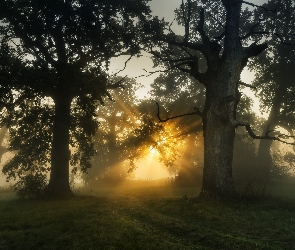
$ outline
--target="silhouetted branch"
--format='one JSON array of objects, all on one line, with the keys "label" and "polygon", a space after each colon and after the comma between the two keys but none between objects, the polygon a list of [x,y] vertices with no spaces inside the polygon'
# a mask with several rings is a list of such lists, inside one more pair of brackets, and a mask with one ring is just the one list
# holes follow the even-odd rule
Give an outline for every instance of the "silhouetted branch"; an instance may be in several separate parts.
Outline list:
[{"label": "silhouetted branch", "polygon": [[245,58],[253,57],[258,55],[267,48],[267,44],[266,43],[260,44],[256,44],[256,42],[253,42],[250,46],[244,49],[245,54],[243,55],[247,57]]},{"label": "silhouetted branch", "polygon": [[126,69],[127,65],[128,62],[132,59],[133,55],[130,55],[128,59],[125,61],[123,69],[120,70],[114,74],[114,76],[118,75],[118,74]]},{"label": "silhouetted branch", "polygon": [[254,86],[241,81],[240,80],[238,84],[240,85],[244,85],[243,86],[251,88],[257,90],[257,87]]},{"label": "silhouetted branch", "polygon": [[250,26],[250,31],[244,36],[239,38],[242,40],[249,38],[250,36],[257,35],[268,35],[271,33],[267,31],[255,31],[255,28],[260,25],[260,24],[262,20],[258,20],[260,21],[256,23],[251,27]]},{"label": "silhouetted branch", "polygon": [[169,69],[162,70],[148,71],[145,69],[143,69],[144,71],[148,73],[148,75],[140,75],[136,77],[133,78],[146,77],[148,77],[154,74],[159,73],[165,73],[172,69],[173,68],[167,68]]},{"label": "silhouetted branch", "polygon": [[204,30],[205,17],[204,16],[204,10],[205,9],[201,8],[200,13],[200,19],[196,29],[199,33],[201,37],[204,44],[210,44],[210,40],[208,36],[206,34]]},{"label": "silhouetted branch", "polygon": [[276,10],[277,9],[273,9],[273,10],[267,8],[260,5],[257,5],[246,1],[242,1],[239,3],[244,3],[253,7],[261,8],[262,9],[269,12],[274,12],[275,14]]},{"label": "silhouetted branch", "polygon": [[283,134],[280,134],[276,136],[269,136],[269,133],[274,132],[274,130],[269,130],[269,127],[265,134],[260,136],[255,134],[250,125],[251,124],[236,121],[235,126],[237,127],[241,126],[245,127],[249,135],[254,139],[261,139],[272,140],[281,142],[285,144],[291,145],[295,145],[295,142],[288,142],[280,138],[288,139],[291,138],[295,138],[295,136],[291,136]]},{"label": "silhouetted branch", "polygon": [[[168,27],[168,30],[172,33],[174,33],[173,30],[172,31],[171,27],[176,19],[175,17],[170,23]],[[174,35],[175,35],[176,34],[174,34]]]},{"label": "silhouetted branch", "polygon": [[160,116],[160,107],[157,101],[155,101],[155,102],[157,106],[157,115],[159,122],[168,122],[166,121],[171,120],[173,119],[182,117],[190,115],[198,115],[202,117],[202,112],[198,109],[200,108],[195,108],[194,107],[195,111],[179,115],[171,117],[164,119],[163,120]]},{"label": "silhouetted branch", "polygon": [[192,11],[191,6],[191,0],[187,0],[188,8],[187,14],[186,16],[185,10],[184,1],[182,0],[181,8],[183,13],[183,17],[185,26],[185,30],[184,41],[188,41],[189,39],[189,34],[190,34],[189,30],[191,18]]}]

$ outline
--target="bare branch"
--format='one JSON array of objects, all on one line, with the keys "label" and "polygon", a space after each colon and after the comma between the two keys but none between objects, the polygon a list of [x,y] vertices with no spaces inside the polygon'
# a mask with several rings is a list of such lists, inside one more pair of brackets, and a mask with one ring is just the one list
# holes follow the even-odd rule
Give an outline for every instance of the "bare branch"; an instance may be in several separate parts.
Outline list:
[{"label": "bare branch", "polygon": [[239,85],[243,85],[243,86],[251,88],[257,90],[257,87],[254,86],[246,83],[242,81],[239,81],[238,85],[239,83]]},{"label": "bare branch", "polygon": [[160,107],[158,103],[158,102],[155,101],[155,102],[157,106],[157,115],[159,122],[168,122],[166,121],[170,120],[186,116],[191,115],[198,115],[202,117],[202,112],[198,109],[200,108],[195,108],[194,106],[194,109],[195,111],[183,114],[176,116],[170,117],[165,119],[161,119],[160,114]]},{"label": "bare branch", "polygon": [[[191,55],[191,56],[178,59],[164,58],[159,55],[159,54],[152,51],[151,53],[156,57],[164,62],[175,63],[174,65],[170,66],[169,70],[170,69],[172,69],[176,68],[182,71],[183,72],[187,73],[199,80],[200,82],[204,82],[204,73],[199,72],[198,57]],[[185,48],[181,47],[182,49],[188,53],[189,53]],[[182,67],[185,66],[187,67]]]},{"label": "bare branch", "polygon": [[154,51],[151,51],[150,53],[162,61],[167,62],[188,62],[194,59],[194,56],[190,55],[192,56],[177,59],[165,58],[164,58]]},{"label": "bare branch", "polygon": [[201,36],[202,40],[204,44],[210,44],[210,40],[206,34],[204,30],[204,25],[205,21],[204,14],[204,9],[202,8],[200,12],[200,18],[197,28],[197,30]]},{"label": "bare branch", "polygon": [[200,43],[195,43],[184,41],[177,41],[169,39],[165,38],[167,39],[162,39],[163,42],[166,42],[170,44],[171,45],[189,48],[190,49],[197,50],[201,52],[204,51],[204,44]]},{"label": "bare branch", "polygon": [[168,29],[171,33],[174,33],[172,29],[171,28],[172,25],[176,19],[175,17],[170,23]]},{"label": "bare branch", "polygon": [[253,7],[261,8],[262,9],[266,11],[275,13],[276,11],[276,9],[271,10],[271,9],[266,8],[260,5],[257,5],[246,1],[242,1],[239,3],[244,3]]},{"label": "bare branch", "polygon": [[272,140],[281,142],[285,144],[291,145],[295,145],[295,142],[291,143],[284,140],[283,139],[295,138],[295,136],[289,136],[284,134],[280,134],[276,136],[269,136],[269,133],[274,132],[274,130],[268,130],[265,134],[260,136],[255,134],[250,125],[251,124],[236,121],[235,126],[236,127],[242,126],[245,127],[249,135],[254,139],[261,139]]},{"label": "bare branch", "polygon": [[127,65],[128,62],[132,59],[133,55],[130,55],[128,59],[125,61],[123,69],[120,70],[114,74],[114,76],[118,75],[118,74],[126,69]]},{"label": "bare branch", "polygon": [[165,73],[172,69],[173,68],[167,68],[169,69],[161,70],[157,70],[148,72],[146,69],[143,69],[144,71],[148,73],[148,75],[143,75],[145,74],[141,75],[134,77],[135,79],[137,78],[144,77],[148,77],[154,74],[159,73]]}]

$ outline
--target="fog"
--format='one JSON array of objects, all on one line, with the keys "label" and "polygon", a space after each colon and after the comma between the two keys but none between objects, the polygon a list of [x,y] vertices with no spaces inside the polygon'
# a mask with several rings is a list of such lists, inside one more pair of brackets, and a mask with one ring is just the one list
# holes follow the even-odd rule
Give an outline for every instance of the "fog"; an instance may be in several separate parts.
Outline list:
[{"label": "fog", "polygon": [[[126,85],[130,92],[115,89],[111,94],[114,100],[106,100],[105,105],[97,108],[96,113],[99,123],[99,128],[93,137],[95,150],[97,154],[91,158],[91,168],[84,173],[77,171],[71,175],[71,180],[76,184],[94,187],[102,182],[118,185],[127,180],[152,180],[165,179],[172,180],[178,185],[193,185],[202,183],[203,167],[204,163],[203,134],[201,120],[196,116],[186,116],[163,123],[158,123],[157,108],[154,101],[159,100],[162,118],[177,116],[192,112],[197,107],[203,108],[204,98],[204,89],[201,85],[197,85],[199,89],[195,92],[194,82],[190,79],[185,81],[180,74],[165,78],[158,72],[161,68],[155,67],[149,54],[142,52],[141,56],[133,58],[125,64],[129,57],[124,56],[110,60],[109,74],[123,77],[127,76]],[[259,166],[261,165],[260,142],[251,138],[242,130],[237,130],[233,166],[233,173],[236,183],[246,186],[250,184],[259,184],[264,177]],[[259,134],[265,133],[264,129],[270,115],[271,109],[255,89],[246,87],[241,89],[242,99],[238,107],[242,118],[249,120],[255,125],[255,131]],[[270,178],[283,178],[293,173],[294,152],[292,147],[278,142],[269,144],[268,157],[272,160],[268,163]],[[176,1],[154,0],[150,2],[152,14],[164,19],[172,24],[171,28],[177,34],[183,34],[183,27],[179,26],[174,19],[174,11],[183,1]],[[157,86],[157,81],[169,86],[171,78],[181,86],[179,90],[169,93],[165,96],[161,93],[161,88]],[[260,80],[255,78],[255,70],[250,71],[247,67],[241,72],[241,80],[249,85]],[[14,181],[7,183],[5,175],[0,175],[0,187],[12,185]],[[8,147],[9,138],[6,132],[0,142],[2,148]],[[5,153],[1,160],[1,167],[14,155]],[[284,129],[279,124],[274,127],[284,135],[291,131]],[[249,1],[256,4],[261,4],[267,1]],[[71,150],[73,154],[78,149],[73,146]],[[76,166],[72,164],[71,169],[75,170]],[[6,129],[2,128],[1,133]]]}]

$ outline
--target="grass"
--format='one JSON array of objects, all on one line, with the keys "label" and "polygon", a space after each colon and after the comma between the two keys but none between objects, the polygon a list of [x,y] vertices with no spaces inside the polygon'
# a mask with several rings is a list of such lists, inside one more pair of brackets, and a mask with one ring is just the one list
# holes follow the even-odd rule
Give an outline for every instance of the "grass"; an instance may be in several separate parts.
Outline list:
[{"label": "grass", "polygon": [[[198,193],[198,188],[177,188],[167,184],[152,184],[144,183],[140,185],[131,184],[114,189],[103,187],[99,189],[82,191],[80,196],[67,200],[46,201],[42,200],[20,200],[15,198],[14,194],[7,191],[0,191],[0,250],[35,249],[81,249],[85,250],[96,249],[186,249],[236,249],[264,249],[295,249],[295,195],[281,198],[273,197],[262,201],[252,202],[245,201],[224,203],[220,202],[200,202],[195,199]],[[274,190],[291,190],[289,181],[284,188],[284,183],[275,183]]]}]

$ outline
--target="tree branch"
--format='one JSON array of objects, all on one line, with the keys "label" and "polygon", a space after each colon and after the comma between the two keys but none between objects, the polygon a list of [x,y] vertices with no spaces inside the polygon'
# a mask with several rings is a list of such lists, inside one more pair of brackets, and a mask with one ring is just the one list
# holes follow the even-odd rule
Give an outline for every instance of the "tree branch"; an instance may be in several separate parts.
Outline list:
[{"label": "tree branch", "polygon": [[155,102],[157,106],[157,115],[159,122],[168,122],[166,121],[170,120],[186,116],[191,115],[198,115],[202,117],[203,114],[202,113],[199,109],[200,108],[194,108],[195,111],[179,115],[171,117],[164,119],[163,120],[160,116],[160,107],[157,101],[155,101]]},{"label": "tree branch", "polygon": [[204,44],[200,43],[194,43],[186,41],[177,41],[166,38],[161,40],[164,42],[167,42],[168,44],[181,47],[185,47],[191,49],[196,50],[201,52],[204,51]]},{"label": "tree branch", "polygon": [[132,59],[133,55],[130,55],[128,59],[125,61],[123,69],[121,69],[117,72],[113,75],[115,76],[118,75],[118,74],[126,69],[128,62]]},{"label": "tree branch", "polygon": [[210,40],[206,34],[204,30],[204,25],[205,21],[204,14],[204,9],[202,8],[200,12],[200,19],[196,29],[198,31],[201,36],[202,40],[204,44],[210,44]]},{"label": "tree branch", "polygon": [[245,1],[240,1],[240,3],[244,3],[253,7],[261,8],[262,9],[266,11],[275,13],[276,11],[276,9],[272,10],[264,7],[260,5],[258,5]]},{"label": "tree branch", "polygon": [[246,83],[242,81],[239,81],[238,85],[239,83],[239,85],[243,85],[243,86],[251,88],[257,90],[257,87],[254,86]]},{"label": "tree branch", "polygon": [[184,41],[186,41],[186,43],[189,39],[189,34],[190,34],[189,30],[191,18],[192,11],[191,8],[191,0],[187,0],[188,8],[187,14],[186,16],[185,10],[184,1],[182,0],[181,8],[183,13],[183,17],[185,26],[185,30]]},{"label": "tree branch", "polygon": [[268,129],[265,134],[260,136],[255,134],[250,125],[251,124],[236,121],[235,126],[235,127],[244,126],[250,136],[254,139],[261,139],[272,140],[281,142],[285,144],[291,145],[295,145],[295,142],[291,143],[292,142],[288,142],[280,138],[295,138],[295,136],[289,136],[284,134],[280,134],[276,136],[269,136],[269,133],[274,132],[274,130],[270,130]]},{"label": "tree branch", "polygon": [[295,43],[289,43],[284,40],[280,34],[276,33],[273,34],[278,37],[282,44],[287,45],[295,45]]},{"label": "tree branch", "polygon": [[258,20],[260,21],[256,23],[251,27],[250,26],[250,31],[245,35],[239,39],[244,40],[250,37],[250,36],[257,35],[267,35],[271,32],[263,31],[255,31],[255,28],[260,25],[260,24],[262,20]]},{"label": "tree branch", "polygon": [[250,46],[244,49],[244,58],[245,56],[248,60],[248,58],[253,57],[258,55],[267,48],[268,45],[266,43],[260,44],[256,44],[256,42],[253,42]]}]

